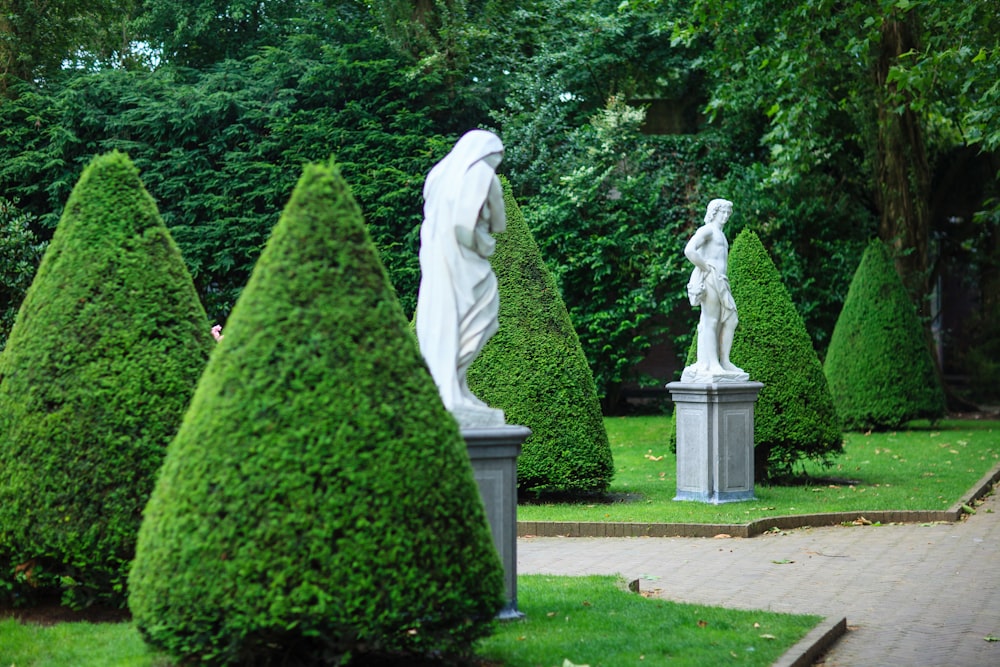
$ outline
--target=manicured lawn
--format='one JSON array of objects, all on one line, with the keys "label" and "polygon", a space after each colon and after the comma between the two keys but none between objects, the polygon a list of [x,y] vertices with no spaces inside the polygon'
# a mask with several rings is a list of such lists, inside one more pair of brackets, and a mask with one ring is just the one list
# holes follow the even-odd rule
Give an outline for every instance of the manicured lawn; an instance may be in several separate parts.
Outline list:
[{"label": "manicured lawn", "polygon": [[959,501],[980,478],[1000,462],[1000,421],[944,421],[934,425],[917,421],[904,431],[866,434],[845,433],[845,453],[829,468],[809,463],[804,470],[813,480],[801,486],[756,486],[756,500],[720,505],[673,501],[676,490],[676,461],[666,441],[669,416],[606,418],[617,473],[609,489],[613,502],[547,503],[522,503],[518,508],[519,521],[589,521],[689,523],[742,523],[769,516],[823,512],[887,510],[945,510]]},{"label": "manicured lawn", "polygon": [[494,635],[480,643],[478,655],[503,662],[506,667],[562,667],[567,659],[571,664],[595,667],[612,667],[668,665],[672,667],[732,664],[743,665],[770,665],[822,620],[814,616],[787,615],[763,611],[741,611],[677,603],[627,592],[622,582],[613,577],[589,577],[573,578],[532,575],[518,578],[518,609],[526,614],[526,620],[501,624]]},{"label": "manicured lawn", "polygon": [[[694,666],[728,664],[769,666],[819,622],[819,617],[716,608],[676,603],[628,592],[623,582],[613,577],[562,577],[531,575],[518,578],[519,609],[526,614],[526,619],[498,624],[494,634],[477,645],[477,655],[507,667],[563,667],[564,661],[592,667],[657,666]],[[7,620],[0,622],[0,665],[22,667],[173,667],[174,663],[151,653],[131,624],[66,623],[45,627]]]},{"label": "manicured lawn", "polygon": [[172,663],[153,654],[133,627],[126,623],[103,623],[97,624],[81,622],[63,623],[47,626],[32,624],[22,624],[14,619],[0,620],[0,664],[6,667],[171,667]]}]

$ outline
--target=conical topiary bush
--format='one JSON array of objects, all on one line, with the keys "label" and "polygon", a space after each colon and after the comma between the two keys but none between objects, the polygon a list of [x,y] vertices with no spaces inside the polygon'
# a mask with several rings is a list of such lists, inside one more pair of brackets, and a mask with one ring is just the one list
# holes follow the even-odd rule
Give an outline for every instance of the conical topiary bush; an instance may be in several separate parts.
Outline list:
[{"label": "conical topiary bush", "polygon": [[0,588],[23,594],[62,588],[64,601],[77,607],[96,600],[124,605],[127,569],[133,555],[142,512],[170,439],[174,436],[213,345],[207,320],[186,267],[138,173],[125,154],[113,153],[95,158],[80,177],[16,319],[0,362]]},{"label": "conical topiary bush", "polygon": [[503,182],[508,229],[497,237],[497,246],[491,262],[498,279],[500,296],[499,328],[470,369],[468,382],[474,393],[488,404],[505,410],[507,422],[528,426],[533,433],[525,442],[517,466],[519,489],[534,491],[582,493],[606,492],[614,471],[611,451],[592,375],[554,278],[545,265],[512,193],[506,178]]},{"label": "conical topiary bush", "polygon": [[208,664],[338,664],[350,654],[460,652],[487,632],[503,601],[503,575],[458,425],[445,411],[362,220],[361,213],[336,166],[309,165],[302,176],[226,325],[225,335],[203,375],[179,433],[173,441],[146,512],[130,582],[130,606],[137,626],[148,642],[186,661]]},{"label": "conical topiary bush", "polygon": [[884,244],[876,239],[869,244],[854,275],[830,342],[824,368],[838,412],[849,430],[887,429],[898,428],[910,420],[919,418],[937,419],[945,415],[946,406],[944,393],[936,373],[917,313],[907,294]]},{"label": "conical topiary bush", "polygon": [[828,461],[843,452],[841,426],[823,370],[804,323],[781,280],[779,273],[756,233],[745,228],[736,238],[730,251],[728,273],[739,319],[731,355],[732,362],[748,373],[751,380],[763,383],[754,411],[755,471],[757,479],[777,479],[792,474],[795,465],[807,459]]}]

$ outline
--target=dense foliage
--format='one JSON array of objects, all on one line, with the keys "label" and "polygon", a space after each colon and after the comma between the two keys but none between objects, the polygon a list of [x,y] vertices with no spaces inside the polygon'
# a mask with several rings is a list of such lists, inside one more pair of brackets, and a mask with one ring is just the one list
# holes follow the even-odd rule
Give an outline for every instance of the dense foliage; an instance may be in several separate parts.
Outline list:
[{"label": "dense foliage", "polygon": [[2,351],[22,300],[31,282],[45,245],[39,242],[31,229],[32,216],[18,211],[15,203],[0,197],[0,351]]},{"label": "dense foliage", "polygon": [[868,0],[777,3],[760,0],[700,0],[692,4],[690,22],[678,28],[677,37],[710,39],[706,65],[713,78],[709,109],[727,123],[766,118],[761,140],[768,149],[772,178],[793,181],[808,173],[838,173],[847,189],[871,200],[879,216],[879,236],[899,250],[897,264],[908,288],[921,307],[933,284],[933,173],[936,161],[952,147],[978,143],[992,150],[1000,146],[1000,132],[993,122],[1000,94],[995,81],[1000,62],[1000,2],[981,0],[956,5],[925,0]]},{"label": "dense foliage", "polygon": [[95,151],[126,150],[143,172],[147,187],[160,204],[164,220],[179,243],[211,318],[223,322],[245,282],[303,162],[336,156],[346,175],[356,183],[380,252],[408,312],[413,309],[419,272],[416,254],[422,179],[447,142],[438,132],[465,128],[465,115],[449,111],[452,103],[436,73],[408,73],[387,43],[371,33],[371,22],[362,15],[299,35],[242,60],[226,60],[197,71],[165,67],[152,71],[102,70],[73,77],[42,91],[24,89],[18,98],[0,106],[0,126],[10,129],[10,139],[0,147],[0,186],[39,217],[40,232],[53,225],[78,170]]},{"label": "dense foliage", "polygon": [[808,459],[828,461],[843,451],[840,424],[823,370],[801,318],[797,312],[774,264],[755,233],[745,228],[736,238],[731,248],[728,271],[739,320],[731,354],[732,361],[750,375],[751,380],[763,383],[754,411],[755,474],[758,479],[776,480],[791,475],[796,465]]},{"label": "dense foliage", "polygon": [[616,98],[571,136],[572,146],[558,164],[565,170],[558,184],[544,184],[527,217],[544,255],[551,264],[608,410],[614,409],[618,389],[633,376],[633,368],[645,355],[650,346],[676,331],[676,320],[689,314],[678,294],[685,277],[682,248],[691,216],[685,191],[678,185],[690,176],[656,153],[669,150],[670,157],[687,167],[699,145],[688,141],[654,142],[638,133],[645,113]]},{"label": "dense foliage", "polygon": [[[1000,292],[1000,226],[997,158],[980,154],[975,174],[959,156],[1000,149],[997,74],[1000,69],[1000,4],[995,0],[956,3],[886,0],[767,2],[760,0],[561,0],[412,2],[408,0],[198,0],[194,2],[60,0],[39,23],[22,20],[41,6],[10,3],[5,47],[24,68],[8,71],[6,97],[0,104],[0,189],[33,219],[32,231],[47,241],[78,173],[92,155],[115,148],[127,151],[140,167],[186,260],[211,319],[223,322],[243,286],[303,162],[335,155],[355,189],[405,312],[412,312],[417,286],[417,236],[422,178],[457,136],[476,125],[497,131],[508,148],[503,165],[544,258],[556,276],[607,411],[619,406],[619,389],[637,381],[635,363],[667,340],[683,350],[693,318],[683,303],[684,272],[677,242],[701,216],[698,203],[719,195],[736,202],[732,231],[751,221],[772,258],[822,358],[857,257],[872,235],[898,246],[897,265],[920,311],[931,316],[927,295],[939,277],[968,276],[973,299],[956,317],[977,322],[975,331],[1000,331],[988,294]],[[971,342],[968,326],[944,335],[953,374],[977,370],[989,345]]]},{"label": "dense foliage", "polygon": [[914,418],[938,419],[945,413],[944,395],[931,358],[917,314],[894,267],[888,251],[882,241],[874,240],[866,249],[852,281],[844,306],[834,330],[824,369],[839,414],[846,428],[856,430],[897,428]]},{"label": "dense foliage", "polygon": [[79,179],[18,315],[0,360],[0,588],[21,595],[62,589],[64,601],[79,607],[97,601],[124,604],[126,572],[133,555],[142,511],[169,441],[175,434],[212,346],[207,320],[185,266],[135,168],[124,154],[113,153],[95,158]]},{"label": "dense foliage", "polygon": [[507,422],[528,426],[532,431],[517,462],[518,488],[526,492],[601,493],[606,491],[614,472],[612,456],[591,372],[551,272],[547,269],[508,183],[504,179],[504,194],[508,229],[497,237],[496,251],[491,260],[498,279],[500,295],[499,331],[492,337],[469,371],[470,388],[487,404],[505,410]]},{"label": "dense foliage", "polygon": [[359,653],[451,654],[463,651],[487,631],[503,601],[503,575],[459,428],[444,409],[362,219],[361,212],[336,166],[308,165],[297,185],[226,326],[225,334],[206,369],[147,506],[131,578],[129,604],[138,628],[153,645],[198,664],[334,664]]}]

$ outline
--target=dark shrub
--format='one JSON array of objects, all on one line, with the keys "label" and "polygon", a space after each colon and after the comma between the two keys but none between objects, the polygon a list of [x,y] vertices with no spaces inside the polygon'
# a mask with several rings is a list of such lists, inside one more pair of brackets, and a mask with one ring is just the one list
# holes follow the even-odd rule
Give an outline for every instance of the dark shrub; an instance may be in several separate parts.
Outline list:
[{"label": "dark shrub", "polygon": [[213,344],[206,318],[185,265],[136,169],[124,154],[113,153],[95,158],[79,178],[13,327],[0,361],[0,578],[15,593],[64,588],[64,601],[78,607],[96,600],[124,605],[127,567],[133,556],[142,511],[170,439],[174,436]]},{"label": "dark shrub", "polygon": [[507,182],[503,180],[508,231],[497,235],[496,251],[491,261],[499,282],[500,301],[499,328],[469,371],[470,388],[484,401],[505,411],[508,422],[525,425],[533,430],[518,461],[518,485],[521,490],[582,493],[606,491],[614,473],[612,456],[591,371],[552,275],[546,267]]},{"label": "dark shrub", "polygon": [[14,203],[0,196],[0,351],[2,351],[20,305],[31,281],[41,257],[45,244],[38,241],[31,229],[31,225],[34,221],[33,216],[19,211]]},{"label": "dark shrub", "polygon": [[869,244],[854,275],[842,310],[833,333],[824,368],[838,412],[848,430],[895,429],[915,418],[937,419],[945,415],[945,399],[916,310],[908,296],[884,244],[876,239]]},{"label": "dark shrub", "polygon": [[351,193],[336,166],[309,165],[304,172],[231,315],[167,457],[147,508],[130,583],[130,605],[137,627],[150,644],[198,664],[338,664],[350,654],[397,654],[460,653],[488,631],[503,602],[503,574],[458,426],[443,407]]}]

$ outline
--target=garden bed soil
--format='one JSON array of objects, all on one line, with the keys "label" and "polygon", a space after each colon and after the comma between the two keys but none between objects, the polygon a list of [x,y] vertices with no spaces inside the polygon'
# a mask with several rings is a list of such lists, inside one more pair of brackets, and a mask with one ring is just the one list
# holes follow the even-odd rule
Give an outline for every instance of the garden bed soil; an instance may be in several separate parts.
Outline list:
[{"label": "garden bed soil", "polygon": [[131,616],[128,609],[106,606],[95,605],[81,610],[74,610],[59,604],[58,599],[41,601],[31,606],[16,607],[5,601],[0,601],[0,620],[11,618],[17,619],[23,623],[32,623],[46,626],[66,622],[115,623],[124,622],[130,620]]}]

